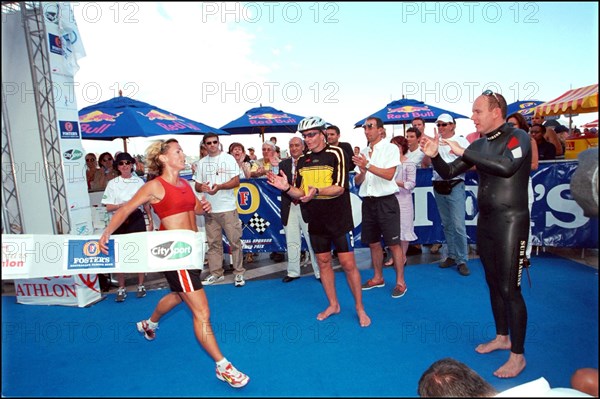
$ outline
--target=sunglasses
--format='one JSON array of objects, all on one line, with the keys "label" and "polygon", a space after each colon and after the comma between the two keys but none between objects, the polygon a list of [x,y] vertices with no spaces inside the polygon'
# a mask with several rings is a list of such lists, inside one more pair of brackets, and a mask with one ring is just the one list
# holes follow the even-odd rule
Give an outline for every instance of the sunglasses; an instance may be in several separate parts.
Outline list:
[{"label": "sunglasses", "polygon": [[321,133],[320,131],[312,131],[314,132],[305,133],[307,134],[303,134],[301,135],[305,138],[312,138]]},{"label": "sunglasses", "polygon": [[445,127],[453,123],[439,123],[438,122],[437,127]]},{"label": "sunglasses", "polygon": [[93,162],[96,160],[93,158],[88,158],[84,160],[87,162]]},{"label": "sunglasses", "polygon": [[120,161],[118,164],[119,166],[130,165],[133,163],[130,161]]},{"label": "sunglasses", "polygon": [[206,141],[205,144],[208,145],[214,145],[218,144],[218,140],[214,140],[212,141]]},{"label": "sunglasses", "polygon": [[495,93],[491,90],[488,89],[483,92],[482,95],[489,96],[493,96],[496,100],[499,105],[501,104],[500,100],[499,99]]},{"label": "sunglasses", "polygon": [[375,127],[379,127],[375,125],[377,124],[369,123],[367,124],[365,124],[362,126],[364,129],[369,128],[369,129]]},{"label": "sunglasses", "polygon": [[111,161],[112,162],[113,161],[112,158],[105,158],[101,161],[104,162]]}]

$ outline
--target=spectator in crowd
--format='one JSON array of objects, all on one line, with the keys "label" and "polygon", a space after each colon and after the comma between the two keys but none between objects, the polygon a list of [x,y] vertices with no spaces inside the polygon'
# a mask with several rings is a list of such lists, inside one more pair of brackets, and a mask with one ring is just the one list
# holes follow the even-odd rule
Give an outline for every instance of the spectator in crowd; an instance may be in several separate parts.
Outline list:
[{"label": "spectator in crowd", "polygon": [[[529,127],[525,118],[521,113],[515,112],[507,117],[507,123],[528,133]],[[533,171],[537,170],[539,165],[537,143],[535,139],[530,135],[530,141],[532,154],[531,163],[531,170]],[[532,206],[534,201],[534,197],[532,179],[530,174],[529,178],[528,193],[528,204],[529,214],[531,215]],[[527,265],[529,267],[532,248],[532,227],[530,222],[529,235],[526,251]]]},{"label": "spectator in crowd", "polygon": [[530,129],[530,133],[532,138],[536,141],[538,152],[538,160],[554,160],[556,157],[556,147],[544,139],[545,135],[546,127],[540,124],[534,124]]},{"label": "spectator in crowd", "polygon": [[274,143],[275,145],[275,151],[279,159],[284,159],[288,157],[287,151],[284,148],[283,152],[278,145],[277,147],[277,138],[274,136],[270,138],[270,141]]},{"label": "spectator in crowd", "polygon": [[[421,135],[425,135],[425,120],[420,117],[415,117],[411,122],[412,127],[417,129],[419,132],[418,138],[420,139]],[[428,156],[423,156],[419,163],[415,162],[418,167],[422,167],[424,168],[431,167],[431,161]],[[409,150],[414,152],[414,145],[409,140]],[[413,157],[409,154],[406,155],[410,158],[408,159],[413,159]]]},{"label": "spectator in crowd", "polygon": [[[400,191],[395,194],[400,210],[400,231],[401,247],[403,252],[406,266],[406,258],[409,245],[409,242],[418,239],[414,231],[414,211],[412,193],[416,185],[416,172],[417,166],[406,155],[408,151],[408,139],[399,135],[391,139],[391,143],[396,145],[400,150],[400,159],[401,163],[398,167],[394,179]],[[385,266],[391,266],[393,263],[386,263]]]},{"label": "spectator in crowd", "polygon": [[352,146],[346,142],[339,142],[341,134],[339,127],[333,125],[329,125],[326,130],[328,144],[342,148],[347,156],[346,164],[349,169],[347,170],[349,171],[353,170],[355,166],[352,160],[353,152]]},{"label": "spectator in crowd", "polygon": [[542,377],[536,380],[516,386],[499,393],[495,388],[475,371],[465,364],[452,358],[444,358],[435,362],[422,374],[418,383],[418,396],[423,397],[546,397],[589,397],[590,395],[579,390],[570,388],[551,388],[547,380]]},{"label": "spectator in crowd", "polygon": [[210,273],[202,282],[207,286],[224,280],[223,257],[223,230],[230,245],[235,278],[233,283],[237,288],[245,285],[243,261],[242,228],[237,209],[237,199],[233,190],[240,185],[239,177],[241,172],[234,157],[220,150],[219,143],[219,135],[212,133],[204,134],[203,141],[207,148],[209,154],[199,161],[194,175],[195,187],[196,192],[205,194],[211,205],[211,212],[205,215],[205,227],[208,244],[207,258]]},{"label": "spectator in crowd", "polygon": [[553,127],[547,125],[548,121],[544,122],[544,116],[538,115],[533,115],[531,125],[539,124],[544,125],[545,129],[544,137],[546,141],[554,145],[555,149],[555,156],[563,156],[563,148],[557,135]]},{"label": "spectator in crowd", "polygon": [[[316,279],[320,280],[320,272],[310,240],[310,236],[308,230],[308,211],[305,205],[299,201],[291,198],[288,193],[282,191],[281,196],[281,218],[286,237],[287,253],[288,259],[287,274],[282,281],[287,283],[300,278],[301,258],[301,232],[304,236],[307,244],[314,273]],[[291,156],[280,163],[280,175],[284,174],[289,184],[292,185],[297,172],[297,163],[299,159],[303,154],[304,148],[304,143],[302,139],[298,137],[293,137],[289,142],[289,152]]]},{"label": "spectator in crowd", "polygon": [[[456,264],[459,273],[463,276],[470,276],[470,271],[466,263],[468,258],[468,249],[465,217],[466,211],[465,174],[461,173],[451,179],[445,179],[434,169],[432,176],[432,181],[435,201],[441,218],[448,252],[446,259],[438,265],[442,268],[448,268]],[[456,125],[454,119],[451,115],[444,113],[438,117],[436,123],[442,140],[454,140],[463,148],[468,148],[469,142],[463,137],[455,134]],[[450,163],[459,157],[447,145],[440,145],[438,150],[440,156],[445,162]]]},{"label": "spectator in crowd", "polygon": [[354,149],[354,153],[352,154],[358,156],[360,153],[360,148],[359,146],[355,146]]},{"label": "spectator in crowd", "polygon": [[555,131],[557,135],[561,145],[562,149],[562,154],[564,155],[566,147],[566,140],[568,136],[569,132],[569,128],[566,127],[566,126],[560,125],[555,128]]},{"label": "spectator in crowd", "polygon": [[249,147],[248,149],[249,153],[249,157],[251,161],[256,161],[258,159],[255,153],[255,149],[253,147]]},{"label": "spectator in crowd", "polygon": [[250,173],[251,166],[249,160],[249,156],[245,152],[244,146],[240,142],[235,142],[230,144],[228,152],[233,156],[237,163],[240,169],[240,179],[245,178],[251,178],[251,171]]},{"label": "spectator in crowd", "polygon": [[103,172],[101,182],[101,189],[104,190],[106,186],[109,181],[117,176],[117,172],[113,166],[113,157],[109,152],[105,152],[100,155],[99,160],[100,170]]},{"label": "spectator in crowd", "polygon": [[[126,203],[116,212],[98,241],[103,254],[108,254],[108,244],[110,236],[138,207],[149,202],[161,219],[160,230],[174,230],[179,229],[197,231],[194,214],[203,214],[211,210],[210,204],[205,200],[199,201],[195,196],[188,182],[180,178],[179,173],[185,166],[185,155],[176,139],[163,140],[157,141],[148,147],[146,157],[150,173],[159,176],[141,187],[131,200]],[[194,332],[197,340],[216,363],[216,377],[235,388],[241,388],[249,382],[249,377],[235,368],[222,354],[217,343],[210,321],[210,311],[206,295],[201,282],[199,269],[189,269],[164,272],[172,292],[164,296],[159,302],[149,319],[140,321],[136,325],[138,330],[148,340],[154,340],[160,319],[176,306],[184,301],[192,313]]]},{"label": "spectator in crowd", "polygon": [[286,177],[269,172],[268,183],[286,193],[294,200],[298,200],[306,204],[309,212],[309,231],[311,243],[317,258],[322,284],[329,303],[328,307],[317,315],[317,320],[323,321],[341,310],[336,291],[334,271],[331,262],[331,245],[336,247],[339,259],[355,303],[355,307],[361,328],[369,326],[371,321],[364,308],[360,283],[360,274],[356,265],[351,234],[353,225],[347,168],[344,164],[345,157],[341,148],[327,145],[325,130],[325,121],[318,117],[307,117],[300,122],[298,128],[304,139],[309,150],[307,154],[299,159],[295,184],[290,186]]},{"label": "spectator in crowd", "polygon": [[87,183],[88,191],[98,191],[104,189],[101,187],[104,179],[103,172],[99,168],[95,153],[87,153],[85,157],[86,167],[86,179]]},{"label": "spectator in crowd", "polygon": [[[372,116],[367,118],[363,126],[368,145],[361,153],[353,159],[358,168],[355,183],[360,186],[359,195],[362,199],[362,231],[361,239],[363,243],[369,245],[374,272],[373,278],[367,280],[362,286],[362,290],[367,290],[384,287],[383,268],[384,257],[381,243],[382,239],[391,252],[396,272],[396,280],[392,293],[392,298],[399,298],[405,295],[407,288],[404,276],[404,269],[405,259],[401,248],[400,227],[400,210],[395,194],[399,190],[394,178],[397,168],[400,164],[400,151],[397,146],[384,139],[385,133],[382,120]],[[390,220],[398,222],[390,224]]]},{"label": "spectator in crowd", "polygon": [[[114,165],[117,175],[114,179],[111,179],[108,183],[101,201],[106,207],[106,211],[111,213],[116,211],[132,198],[144,184],[143,180],[133,172],[136,162],[134,158],[127,152],[121,152],[116,158]],[[143,232],[147,229],[151,232],[154,228],[150,210],[150,205],[146,202],[143,206],[143,210],[139,207],[133,211],[112,234],[123,234]],[[116,273],[119,286],[116,297],[116,302],[123,302],[127,296],[124,273]],[[145,273],[138,273],[137,299],[147,296],[144,284]],[[147,228],[144,213],[148,216],[148,226]]]},{"label": "spectator in crowd", "polygon": [[408,149],[405,155],[410,162],[414,163],[416,167],[424,167],[422,163],[425,155],[422,151],[419,146],[419,142],[421,135],[419,128],[411,127],[406,130],[405,134],[407,141]]},{"label": "spectator in crowd", "polygon": [[262,153],[263,157],[252,164],[251,173],[251,177],[257,178],[266,176],[267,171],[271,170],[271,163],[277,159],[276,145],[270,140],[264,142],[262,146]]}]

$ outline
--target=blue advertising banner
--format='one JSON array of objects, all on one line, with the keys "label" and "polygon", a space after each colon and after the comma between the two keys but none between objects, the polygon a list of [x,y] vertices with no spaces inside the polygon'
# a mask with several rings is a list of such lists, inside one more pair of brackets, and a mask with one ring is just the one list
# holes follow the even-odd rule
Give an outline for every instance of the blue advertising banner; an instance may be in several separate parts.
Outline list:
[{"label": "blue advertising banner", "polygon": [[[598,218],[591,219],[584,216],[581,208],[572,197],[570,191],[570,180],[579,163],[575,161],[541,162],[538,170],[532,172],[534,199],[531,214],[533,245],[557,247],[598,248]],[[243,226],[244,252],[286,252],[286,244],[284,232],[280,217],[280,192],[268,184],[265,179],[243,179],[237,191],[238,201],[238,209]],[[417,184],[412,196],[415,207],[415,232],[418,238],[414,243],[425,244],[444,242],[444,235],[431,184],[432,169],[427,168],[417,170]],[[466,174],[466,212],[465,217],[469,244],[476,244],[476,228],[478,211],[477,202],[478,181],[476,172],[471,171]],[[354,224],[354,238],[356,247],[360,247],[361,200],[358,194],[358,188],[354,184],[354,175],[351,173],[351,195]]]}]

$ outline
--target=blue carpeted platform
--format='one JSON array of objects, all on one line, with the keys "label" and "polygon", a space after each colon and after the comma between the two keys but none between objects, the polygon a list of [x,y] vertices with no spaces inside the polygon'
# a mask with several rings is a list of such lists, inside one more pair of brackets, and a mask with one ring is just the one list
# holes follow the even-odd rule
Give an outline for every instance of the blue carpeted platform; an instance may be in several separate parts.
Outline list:
[{"label": "blue carpeted platform", "polygon": [[[253,397],[392,396],[416,396],[418,378],[432,362],[443,357],[453,357],[468,364],[501,390],[544,376],[555,387],[568,387],[572,372],[579,367],[598,367],[598,270],[565,259],[546,254],[534,258],[531,271],[532,289],[523,275],[523,290],[529,314],[526,350],[527,368],[516,379],[500,380],[491,373],[508,359],[507,350],[480,356],[474,350],[475,346],[494,337],[495,333],[483,271],[479,260],[468,261],[472,276],[463,278],[454,269],[440,269],[435,264],[407,266],[406,273],[408,292],[402,299],[391,299],[394,277],[393,269],[384,269],[387,287],[363,292],[365,305],[373,323],[368,329],[359,327],[344,273],[335,273],[342,312],[322,322],[316,321],[316,315],[328,305],[321,285],[312,278],[303,278],[287,285],[275,280],[250,281],[242,288],[226,285],[206,287],[212,314],[212,322],[222,351],[239,369],[250,375],[251,381],[244,389],[236,390],[215,378],[213,362],[196,341],[192,329],[190,312],[183,304],[161,320],[156,340],[148,342],[135,330],[135,322],[149,316],[157,302],[167,291],[151,291],[143,300],[131,296],[123,303],[115,303],[113,295],[89,308],[18,305],[13,297],[2,297],[2,393],[4,397],[179,396],[184,397],[249,396]],[[373,271],[362,271],[363,282]]]}]

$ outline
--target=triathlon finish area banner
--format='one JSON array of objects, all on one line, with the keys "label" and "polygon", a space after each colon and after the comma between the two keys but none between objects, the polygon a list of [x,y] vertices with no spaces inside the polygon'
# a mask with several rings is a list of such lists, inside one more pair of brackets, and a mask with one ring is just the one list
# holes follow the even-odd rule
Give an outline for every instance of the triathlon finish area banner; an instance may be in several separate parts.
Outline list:
[{"label": "triathlon finish area banner", "polygon": [[[532,172],[534,199],[531,215],[533,245],[556,247],[594,248],[598,246],[598,220],[585,217],[581,208],[575,201],[570,192],[570,180],[578,165],[577,161],[562,161],[549,163],[540,162],[538,170]],[[244,252],[286,252],[286,243],[280,216],[281,196],[280,191],[269,185],[265,179],[242,179],[237,191],[239,216],[243,224],[243,236]],[[431,184],[432,169],[426,168],[417,170],[417,184],[413,194],[413,202],[415,206],[415,232],[418,238],[414,243],[427,244],[444,242],[444,235]],[[465,218],[469,243],[476,244],[476,228],[478,211],[477,202],[478,181],[476,172],[471,171],[466,174],[466,211]],[[353,232],[355,247],[363,247],[360,241],[361,209],[361,200],[354,182],[354,175],[351,174],[351,201],[355,228]],[[303,239],[303,250],[306,245]]]}]

